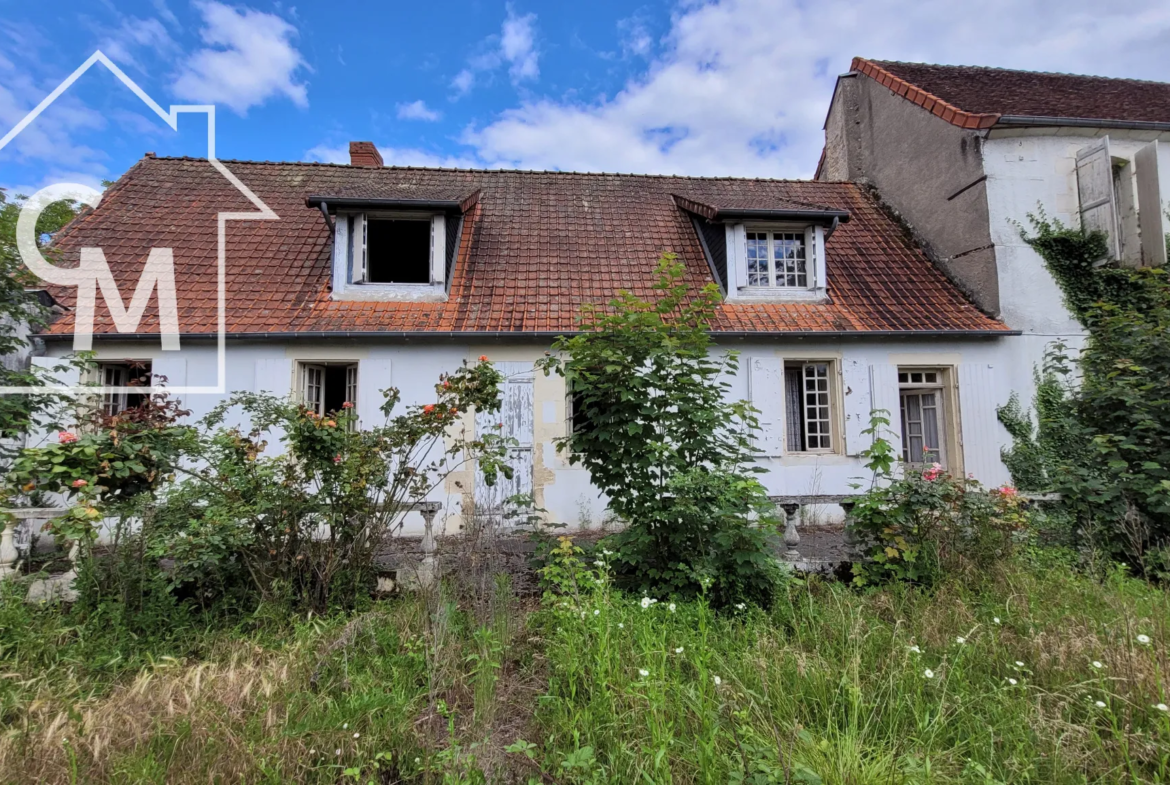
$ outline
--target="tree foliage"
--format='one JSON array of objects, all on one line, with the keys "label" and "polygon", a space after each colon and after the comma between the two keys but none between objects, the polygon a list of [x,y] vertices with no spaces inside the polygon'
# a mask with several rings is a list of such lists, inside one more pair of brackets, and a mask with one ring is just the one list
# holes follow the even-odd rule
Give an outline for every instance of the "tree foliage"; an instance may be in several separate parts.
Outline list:
[{"label": "tree foliage", "polygon": [[745,401],[730,401],[730,379],[739,369],[735,352],[714,352],[708,329],[720,296],[712,284],[693,297],[684,282],[684,269],[673,254],[665,254],[658,265],[655,300],[644,300],[625,290],[605,307],[586,307],[579,334],[558,339],[542,368],[563,375],[584,422],[557,445],[569,451],[571,462],[588,468],[594,484],[605,494],[613,511],[630,525],[618,538],[620,578],[629,588],[686,595],[698,592],[705,577],[715,581],[714,592],[725,600],[746,595],[763,601],[771,590],[773,565],[764,540],[766,529],[750,527],[748,521],[775,524],[773,508],[757,478],[751,434],[757,425],[753,409]]}]

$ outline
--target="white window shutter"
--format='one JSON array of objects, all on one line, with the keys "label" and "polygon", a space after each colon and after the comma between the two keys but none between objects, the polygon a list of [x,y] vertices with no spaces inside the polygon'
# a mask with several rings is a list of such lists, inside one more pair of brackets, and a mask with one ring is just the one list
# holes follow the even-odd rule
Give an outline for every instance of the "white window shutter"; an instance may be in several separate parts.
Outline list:
[{"label": "white window shutter", "polygon": [[728,274],[737,289],[747,287],[746,250],[746,232],[743,224],[731,224],[726,226],[726,249],[729,266],[734,266],[734,274]]},{"label": "white window shutter", "polygon": [[393,386],[391,359],[365,359],[358,362],[357,397],[355,403],[361,427],[367,429],[383,425],[386,419],[380,408],[386,400],[382,391]]},{"label": "white window shutter", "polygon": [[869,366],[855,359],[847,359],[842,362],[842,376],[845,423],[845,454],[855,456],[870,446],[870,440],[860,432],[868,428],[870,412],[872,408],[869,374]]},{"label": "white window shutter", "polygon": [[446,262],[446,217],[442,214],[437,214],[432,220],[431,282],[435,284],[445,284]]},{"label": "white window shutter", "polygon": [[996,487],[1010,482],[1010,475],[1001,461],[1001,447],[1006,446],[1007,432],[998,421],[997,408],[1007,402],[1007,395],[995,392],[1007,389],[997,377],[996,369],[985,363],[965,363],[958,367],[958,391],[959,421],[963,444],[948,444],[951,467],[956,465],[956,458],[961,451],[964,469],[987,487]]},{"label": "white window shutter", "polygon": [[293,360],[285,358],[260,359],[256,362],[254,392],[267,392],[280,397],[289,396],[293,386]]},{"label": "white window shutter", "polygon": [[1167,262],[1165,235],[1166,230],[1160,190],[1158,162],[1158,141],[1153,141],[1137,151],[1134,160],[1136,173],[1139,212],[1138,216],[1141,245],[1142,267],[1164,267]]},{"label": "white window shutter", "polygon": [[[890,421],[888,432],[881,435],[891,443],[897,460],[901,460],[902,453],[900,400],[896,365],[885,363],[878,363],[869,365],[869,375],[871,410],[885,410]],[[863,430],[869,427],[869,412],[866,412]],[[872,443],[872,437],[865,437],[870,440],[862,445],[862,449],[868,448]]]},{"label": "white window shutter", "polygon": [[1108,136],[1078,151],[1076,158],[1077,187],[1080,204],[1081,225],[1086,232],[1101,231],[1107,236],[1107,260],[1118,259],[1119,251],[1116,205],[1113,183],[1112,161]]},{"label": "white window shutter", "polygon": [[354,226],[353,233],[354,275],[353,282],[363,282],[367,280],[367,256],[366,252],[367,236],[366,215],[359,214],[354,217]]},{"label": "white window shutter", "polygon": [[781,456],[784,451],[784,371],[782,358],[763,356],[754,356],[749,358],[748,390],[750,402],[757,411],[758,429],[755,435],[755,445],[763,456]]}]

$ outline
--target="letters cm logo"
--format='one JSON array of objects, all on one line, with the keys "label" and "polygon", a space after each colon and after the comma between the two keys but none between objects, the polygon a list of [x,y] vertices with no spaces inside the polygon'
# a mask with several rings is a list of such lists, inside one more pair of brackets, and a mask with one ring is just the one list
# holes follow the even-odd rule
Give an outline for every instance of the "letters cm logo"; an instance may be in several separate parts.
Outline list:
[{"label": "letters cm logo", "polygon": [[73,183],[58,183],[42,189],[24,202],[17,221],[17,247],[24,264],[43,281],[61,286],[76,287],[74,351],[87,351],[92,349],[96,296],[99,288],[117,329],[121,333],[136,333],[153,289],[157,289],[162,351],[176,351],[180,348],[173,248],[152,248],[127,308],[101,248],[83,247],[80,251],[80,265],[74,268],[57,267],[44,258],[37,243],[36,228],[37,220],[45,208],[56,201],[73,200],[96,209],[102,194],[89,186]]}]

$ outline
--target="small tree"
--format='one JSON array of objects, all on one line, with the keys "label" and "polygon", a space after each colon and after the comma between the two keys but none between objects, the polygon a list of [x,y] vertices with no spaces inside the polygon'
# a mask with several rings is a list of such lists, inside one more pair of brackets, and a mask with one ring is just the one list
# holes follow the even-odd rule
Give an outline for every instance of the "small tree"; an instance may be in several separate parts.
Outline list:
[{"label": "small tree", "polygon": [[749,520],[775,524],[773,506],[755,475],[764,470],[753,465],[754,451],[751,435],[757,424],[752,408],[745,401],[729,401],[730,377],[739,369],[736,352],[714,353],[708,329],[720,298],[717,288],[711,284],[692,297],[684,281],[684,268],[673,254],[664,254],[657,267],[656,300],[646,301],[625,290],[606,307],[585,307],[579,335],[557,338],[553,354],[541,363],[546,373],[555,372],[565,377],[582,425],[560,441],[557,448],[570,450],[570,462],[585,466],[615,513],[630,524],[617,538],[619,577],[627,588],[686,595],[698,592],[708,577],[716,600],[725,602],[745,595],[766,602],[775,580],[776,565],[767,552],[764,530],[749,526]]}]

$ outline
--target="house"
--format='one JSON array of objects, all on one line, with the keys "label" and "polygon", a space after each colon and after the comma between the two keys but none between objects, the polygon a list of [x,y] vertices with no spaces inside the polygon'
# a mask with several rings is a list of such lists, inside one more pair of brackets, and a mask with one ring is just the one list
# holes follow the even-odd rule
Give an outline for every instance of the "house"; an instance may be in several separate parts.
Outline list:
[{"label": "house", "polygon": [[922,249],[981,310],[1022,334],[1008,343],[1008,364],[1014,369],[1012,386],[1026,403],[1032,398],[1031,369],[1042,361],[1046,346],[1059,339],[1076,348],[1083,339],[1083,331],[1064,306],[1061,293],[1039,257],[1021,238],[1021,229],[1030,230],[1029,215],[1041,210],[1068,226],[1082,226],[1106,232],[1110,251],[1100,263],[1162,268],[1166,261],[1166,200],[1170,198],[1170,84],[1132,80],[976,67],[893,62],[854,58],[850,71],[838,78],[825,125],[825,147],[815,178],[821,182],[861,182],[876,188],[882,199],[908,224]]},{"label": "house", "polygon": [[[760,409],[763,479],[772,494],[851,493],[853,481],[865,474],[857,454],[871,442],[863,433],[873,408],[894,413],[894,440],[910,462],[937,461],[994,485],[1008,480],[998,454],[1006,436],[994,413],[1021,376],[1007,365],[1016,332],[971,302],[866,187],[853,183],[397,167],[384,166],[372,143],[354,142],[349,165],[236,161],[224,163],[280,220],[227,224],[223,323],[227,389],[296,395],[322,413],[352,401],[362,421],[379,420],[380,389],[397,386],[405,403],[426,403],[439,374],[485,354],[507,374],[503,417],[467,418],[468,427],[495,427],[497,418],[520,446],[513,454],[516,478],[501,491],[476,482],[473,470],[451,477],[433,498],[446,506],[448,528],[514,492],[530,492],[552,520],[578,525],[598,524],[606,510],[585,473],[552,446],[573,424],[572,402],[561,379],[533,373],[532,367],[557,335],[574,331],[583,304],[606,302],[623,288],[648,297],[660,254],[677,253],[693,291],[715,282],[725,296],[712,329],[720,347],[743,354],[732,393]],[[84,247],[100,247],[122,289],[130,292],[152,248],[173,248],[181,339],[180,351],[161,350],[156,307],[147,308],[137,334],[120,334],[101,299],[95,314],[94,343],[102,381],[119,385],[135,375],[165,376],[170,386],[214,384],[218,371],[217,211],[249,207],[241,193],[205,160],[145,156],[110,188],[99,205],[60,233],[55,245],[68,262]],[[45,363],[71,352],[74,311],[47,330]],[[186,394],[182,403],[198,418],[223,398],[220,394]],[[125,397],[107,396],[110,412],[133,403]],[[65,308],[74,305],[74,291],[53,292]]]}]

